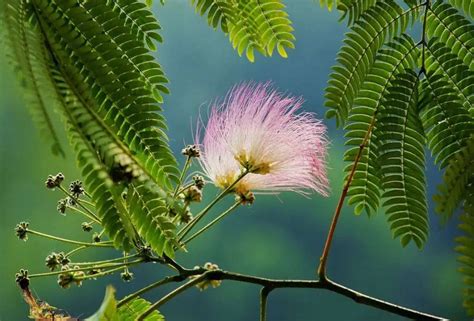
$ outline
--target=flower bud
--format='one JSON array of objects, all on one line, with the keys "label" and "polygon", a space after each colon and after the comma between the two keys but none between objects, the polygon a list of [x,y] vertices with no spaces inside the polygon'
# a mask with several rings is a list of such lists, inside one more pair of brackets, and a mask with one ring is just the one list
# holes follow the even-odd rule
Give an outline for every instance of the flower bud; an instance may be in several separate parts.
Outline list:
[{"label": "flower bud", "polygon": [[15,276],[16,283],[20,286],[21,289],[27,289],[29,285],[28,270],[20,269],[20,270]]},{"label": "flower bud", "polygon": [[64,176],[62,173],[58,173],[57,175],[53,176],[54,175],[49,175],[45,183],[45,186],[49,189],[53,189],[61,185],[65,177]]},{"label": "flower bud", "polygon": [[200,190],[202,190],[205,185],[205,182],[203,177],[199,175],[196,175],[192,177],[193,181],[194,181],[194,185]]},{"label": "flower bud", "polygon": [[81,225],[82,230],[86,232],[88,232],[92,231],[93,227],[91,223],[87,222],[83,222]]},{"label": "flower bud", "polygon": [[[198,283],[196,286],[200,291],[204,291],[205,290],[210,286],[213,286],[211,287],[215,288],[221,285],[222,281],[220,280],[205,280],[203,281]],[[209,271],[214,271],[219,269],[218,265],[208,262],[206,264],[205,262],[204,268]],[[198,277],[199,276],[194,276],[194,278]]]},{"label": "flower bud", "polygon": [[185,197],[185,201],[190,202],[201,202],[202,200],[202,191],[196,186],[192,186],[187,189],[186,189],[184,193]]},{"label": "flower bud", "polygon": [[92,237],[93,242],[97,243],[101,241],[101,239],[99,233],[94,233]]},{"label": "flower bud", "polygon": [[71,182],[69,186],[69,191],[76,199],[80,197],[85,191],[83,187],[82,186],[82,182],[78,180]]},{"label": "flower bud", "polygon": [[134,279],[134,274],[129,271],[127,268],[125,271],[120,274],[121,277],[124,282],[129,282]]},{"label": "flower bud", "polygon": [[68,198],[64,198],[66,199],[60,199],[58,202],[57,206],[57,210],[60,214],[65,215],[65,213],[67,208],[68,202]]},{"label": "flower bud", "polygon": [[188,145],[183,149],[182,150],[182,154],[191,158],[193,157],[196,158],[200,157],[200,150],[198,146],[196,145]]},{"label": "flower bud", "polygon": [[28,235],[27,235],[29,223],[27,222],[19,222],[21,223],[17,224],[15,229],[16,235],[20,240],[27,241],[28,239]]}]

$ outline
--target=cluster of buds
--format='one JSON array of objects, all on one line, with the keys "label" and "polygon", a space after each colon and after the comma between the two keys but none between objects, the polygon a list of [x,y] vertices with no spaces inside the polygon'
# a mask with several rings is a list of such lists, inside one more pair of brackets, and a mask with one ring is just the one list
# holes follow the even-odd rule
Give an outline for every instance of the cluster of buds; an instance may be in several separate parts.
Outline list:
[{"label": "cluster of buds", "polygon": [[199,147],[196,145],[188,145],[183,149],[182,150],[182,154],[189,157],[190,158],[199,158],[201,154]]},{"label": "cluster of buds", "polygon": [[20,240],[27,241],[28,239],[28,234],[27,236],[29,224],[28,222],[19,222],[21,223],[17,224],[15,229],[16,235]]},{"label": "cluster of buds", "polygon": [[85,275],[86,275],[85,272],[81,271],[74,271],[80,269],[78,268],[80,267],[76,266],[71,270],[71,269],[68,265],[64,265],[61,269],[64,273],[59,274],[58,277],[58,281],[57,281],[59,286],[65,289],[69,288],[73,282],[78,286],[82,286],[82,281]]},{"label": "cluster of buds", "polygon": [[[202,291],[206,290],[210,285],[214,288],[215,288],[221,285],[222,281],[220,280],[202,280],[204,281],[200,282],[195,286],[201,291]],[[213,263],[208,262],[204,264],[204,268],[209,271],[212,271],[219,270],[219,268],[217,264],[213,264]],[[191,278],[195,278],[199,276],[194,276]],[[199,268],[198,266],[194,268]]]},{"label": "cluster of buds", "polygon": [[63,182],[65,177],[64,176],[62,173],[59,173],[55,175],[49,175],[45,183],[46,187],[49,189],[53,189],[60,186],[62,182]]},{"label": "cluster of buds", "polygon": [[62,267],[66,266],[70,263],[70,259],[62,252],[56,253],[57,252],[53,252],[47,256],[45,260],[45,265],[52,271],[53,271],[60,266]]}]

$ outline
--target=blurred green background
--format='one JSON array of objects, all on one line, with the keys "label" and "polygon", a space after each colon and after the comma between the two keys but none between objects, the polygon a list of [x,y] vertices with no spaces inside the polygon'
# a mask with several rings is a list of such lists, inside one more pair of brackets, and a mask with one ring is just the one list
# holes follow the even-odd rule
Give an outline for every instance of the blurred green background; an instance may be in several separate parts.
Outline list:
[{"label": "blurred green background", "polygon": [[[192,141],[193,126],[199,113],[215,98],[223,95],[236,82],[251,80],[261,81],[272,80],[280,90],[305,97],[305,109],[324,117],[323,94],[327,79],[345,30],[345,24],[337,22],[337,14],[327,12],[311,0],[285,1],[294,24],[297,50],[291,51],[288,59],[258,57],[256,63],[250,63],[236,54],[223,34],[210,29],[185,0],[171,0],[163,7],[155,3],[155,10],[163,28],[164,44],[159,46],[157,55],[171,82],[171,93],[164,104],[172,147],[178,153],[183,145]],[[55,209],[59,193],[46,190],[42,185],[47,175],[63,171],[69,181],[78,177],[73,156],[70,152],[65,160],[52,157],[28,115],[15,78],[1,54],[0,62],[0,202],[1,206],[0,243],[0,321],[27,320],[27,309],[14,282],[14,274],[20,268],[27,268],[33,273],[45,271],[44,258],[52,251],[68,250],[67,246],[33,237],[26,243],[16,240],[13,229],[17,221],[28,220],[33,228],[65,237],[86,240],[90,238],[80,228],[81,219],[74,215],[60,216]],[[187,254],[178,254],[178,260],[189,267],[211,261],[228,270],[277,278],[312,278],[342,184],[343,172],[343,132],[335,128],[334,121],[327,120],[332,145],[329,163],[332,194],[330,198],[313,197],[309,199],[293,194],[282,194],[277,197],[260,195],[253,207],[243,208],[222,222],[219,226],[192,244]],[[430,204],[431,233],[429,241],[421,252],[413,246],[403,249],[397,240],[392,239],[382,212],[370,219],[365,216],[355,217],[349,207],[345,208],[336,234],[328,267],[331,278],[353,288],[390,301],[457,320],[467,320],[461,305],[462,298],[461,277],[456,271],[457,265],[453,239],[458,233],[454,222],[442,227]],[[201,293],[194,288],[161,308],[168,320],[191,321],[243,321],[257,320],[259,287],[226,281],[219,289],[210,289]],[[325,290],[289,290],[274,291],[269,300],[269,320],[279,321],[316,320],[404,320],[399,317],[358,304]],[[77,316],[89,316],[100,304],[106,284],[114,284],[120,297],[164,276],[168,271],[158,265],[148,265],[134,270],[136,278],[132,283],[124,284],[116,275],[65,290],[58,288],[55,277],[34,280],[31,287],[38,297]],[[427,171],[430,200],[440,179],[438,169],[431,165]],[[85,259],[112,257],[116,253],[99,249],[77,256]],[[148,293],[147,299],[157,300],[169,287]],[[204,200],[212,199],[214,191],[208,189]]]}]

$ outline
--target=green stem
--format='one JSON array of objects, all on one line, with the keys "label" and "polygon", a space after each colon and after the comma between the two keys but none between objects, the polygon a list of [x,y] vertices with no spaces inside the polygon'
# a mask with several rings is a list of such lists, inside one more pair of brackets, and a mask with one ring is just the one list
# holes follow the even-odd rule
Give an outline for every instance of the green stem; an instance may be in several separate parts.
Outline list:
[{"label": "green stem", "polygon": [[189,232],[204,216],[208,211],[234,188],[236,184],[246,176],[249,172],[248,170],[244,170],[237,178],[234,182],[225,189],[210,203],[193,219],[177,234],[181,237],[179,237],[178,241],[181,241]]},{"label": "green stem", "polygon": [[103,264],[106,263],[118,262],[132,258],[134,258],[138,257],[138,254],[133,254],[135,255],[132,255],[121,257],[111,259],[107,260],[98,261],[92,262],[84,262],[74,263],[74,265],[84,266],[89,265]]},{"label": "green stem", "polygon": [[268,287],[263,287],[260,292],[260,321],[266,321],[266,316],[267,306],[268,296],[269,294],[272,290],[272,288]]},{"label": "green stem", "polygon": [[62,238],[39,232],[34,230],[28,229],[27,233],[30,234],[39,236],[66,243],[72,244],[81,245],[89,247],[113,247],[113,246],[110,241],[104,242],[90,243],[78,241],[67,239]]},{"label": "green stem", "polygon": [[209,272],[206,272],[177,288],[153,304],[136,318],[135,321],[142,321],[156,309],[170,300],[182,292],[186,291],[188,288],[192,287],[200,282],[206,278]]},{"label": "green stem", "polygon": [[77,199],[72,196],[65,188],[60,185],[59,184],[59,189],[68,196],[74,199],[81,208],[84,209],[84,210],[98,221],[101,222],[100,218],[94,213],[92,211],[82,204],[83,200]]},{"label": "green stem", "polygon": [[71,209],[83,215],[94,222],[98,224],[101,224],[101,222],[94,217],[83,211],[76,207],[68,205],[67,208]]},{"label": "green stem", "polygon": [[88,205],[95,208],[95,204],[86,200],[82,199],[79,200],[84,204]]},{"label": "green stem", "polygon": [[[57,271],[49,272],[34,274],[29,275],[30,278],[49,276],[52,276],[70,272],[85,271],[87,271],[93,269],[98,269],[115,268],[122,269],[124,265],[125,266],[129,266],[137,264],[144,262],[144,260],[143,259],[139,259],[131,262],[123,263],[116,263],[100,265],[95,266],[91,267],[80,267],[75,269],[71,269],[62,271]],[[100,273],[96,274],[94,274],[93,277],[97,277]]]},{"label": "green stem", "polygon": [[87,246],[83,246],[85,245],[81,246],[80,246],[70,251],[65,254],[66,257],[70,257],[73,254],[83,249],[87,248]]},{"label": "green stem", "polygon": [[177,281],[177,276],[169,276],[165,278],[151,284],[127,296],[123,299],[118,302],[117,304],[117,308],[129,302],[143,294],[153,289],[161,286],[168,283],[175,282]]},{"label": "green stem", "polygon": [[182,183],[186,173],[191,163],[191,159],[193,159],[189,156],[188,156],[180,176],[174,192],[173,194],[173,198],[177,198],[175,197],[180,193],[178,193],[180,189]]},{"label": "green stem", "polygon": [[212,221],[198,231],[182,243],[186,244],[185,245],[198,236],[203,233],[217,223],[226,216],[239,206],[242,202],[238,201]]},{"label": "green stem", "polygon": [[115,272],[119,271],[123,269],[123,267],[119,267],[117,268],[116,268],[101,272],[94,274],[88,275],[81,277],[80,277],[74,279],[80,280],[93,279],[111,274]]}]

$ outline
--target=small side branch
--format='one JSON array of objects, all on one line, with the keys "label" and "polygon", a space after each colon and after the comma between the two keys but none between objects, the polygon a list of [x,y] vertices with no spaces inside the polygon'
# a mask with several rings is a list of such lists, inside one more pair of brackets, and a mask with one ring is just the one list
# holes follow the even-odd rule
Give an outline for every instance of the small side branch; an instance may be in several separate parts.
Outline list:
[{"label": "small side branch", "polygon": [[267,302],[269,293],[272,291],[272,288],[268,287],[263,287],[260,292],[260,321],[266,321]]}]

